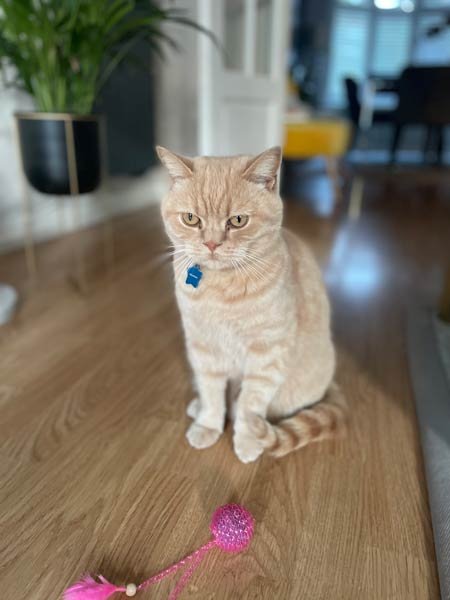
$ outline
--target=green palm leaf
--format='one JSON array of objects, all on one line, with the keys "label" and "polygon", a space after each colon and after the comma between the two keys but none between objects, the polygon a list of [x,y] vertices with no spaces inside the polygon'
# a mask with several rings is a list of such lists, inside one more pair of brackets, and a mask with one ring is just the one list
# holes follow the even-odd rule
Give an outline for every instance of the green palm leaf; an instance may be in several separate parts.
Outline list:
[{"label": "green palm leaf", "polygon": [[[154,0],[0,0],[0,68],[8,84],[24,89],[34,97],[38,110],[83,113],[90,112],[99,91],[117,67],[124,61],[134,57],[138,42],[145,42],[151,51],[163,57],[165,47],[175,50],[180,50],[176,40],[161,29],[164,23],[174,22],[207,35],[218,45],[216,38],[207,30],[188,18],[184,12],[173,8],[163,8]],[[16,69],[11,77],[11,65]]]}]

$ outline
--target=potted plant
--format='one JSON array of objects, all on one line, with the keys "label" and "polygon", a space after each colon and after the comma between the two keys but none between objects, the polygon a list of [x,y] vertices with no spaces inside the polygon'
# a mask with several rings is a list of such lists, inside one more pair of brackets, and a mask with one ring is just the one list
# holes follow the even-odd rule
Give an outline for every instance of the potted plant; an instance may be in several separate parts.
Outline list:
[{"label": "potted plant", "polygon": [[[153,50],[161,54],[164,44],[177,48],[176,42],[162,31],[163,23],[170,21],[206,31],[174,8],[161,8],[155,0],[0,0],[0,64],[6,84],[16,86],[28,92],[35,101],[37,112],[17,113],[18,132],[24,170],[30,184],[40,192],[54,194],[85,193],[94,190],[99,184],[101,170],[99,116],[92,114],[93,104],[105,83],[120,63],[132,56],[137,44],[144,42]],[[74,172],[77,190],[73,189]]]}]

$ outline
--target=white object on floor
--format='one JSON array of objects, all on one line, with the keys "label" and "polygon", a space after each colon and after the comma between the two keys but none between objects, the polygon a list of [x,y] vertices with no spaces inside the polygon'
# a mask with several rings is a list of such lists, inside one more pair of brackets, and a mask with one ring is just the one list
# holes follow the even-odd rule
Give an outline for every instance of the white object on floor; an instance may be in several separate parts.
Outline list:
[{"label": "white object on floor", "polygon": [[0,283],[0,325],[7,323],[11,319],[17,304],[18,299],[18,295],[15,289],[8,285]]}]

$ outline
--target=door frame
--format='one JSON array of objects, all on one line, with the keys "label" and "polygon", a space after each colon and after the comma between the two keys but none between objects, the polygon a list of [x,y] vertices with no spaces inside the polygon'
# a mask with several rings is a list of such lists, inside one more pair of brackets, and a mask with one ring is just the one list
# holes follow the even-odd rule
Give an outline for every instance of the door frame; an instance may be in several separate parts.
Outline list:
[{"label": "door frame", "polygon": [[[270,53],[270,76],[255,75],[256,44],[255,44],[257,0],[245,0],[243,70],[234,72],[228,69],[224,75],[227,85],[232,89],[241,89],[244,83],[247,98],[257,99],[265,96],[270,91],[273,95],[273,86],[278,85],[275,100],[280,109],[274,112],[271,125],[273,132],[274,145],[282,143],[286,96],[286,85],[279,85],[279,78],[275,76],[281,64],[284,77],[286,73],[285,55],[289,35],[276,34],[272,36],[272,47]],[[214,142],[211,134],[219,118],[220,97],[223,92],[213,75],[225,70],[222,63],[222,50],[215,47],[207,36],[200,36],[198,47],[198,107],[199,111],[198,124],[198,142],[200,154],[207,155],[214,153]],[[220,41],[224,30],[222,8],[224,0],[198,0],[198,21],[205,27],[214,32]],[[288,32],[287,26],[290,4],[289,0],[274,0],[273,19],[273,32]],[[250,77],[248,82],[243,82],[242,75]]]}]

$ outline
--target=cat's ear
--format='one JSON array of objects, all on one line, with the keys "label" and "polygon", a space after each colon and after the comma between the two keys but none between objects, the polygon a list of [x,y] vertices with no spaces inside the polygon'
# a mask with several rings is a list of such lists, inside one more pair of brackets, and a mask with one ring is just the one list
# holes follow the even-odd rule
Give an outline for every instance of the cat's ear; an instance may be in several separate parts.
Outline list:
[{"label": "cat's ear", "polygon": [[193,173],[193,161],[189,158],[176,154],[161,146],[156,146],[156,151],[161,162],[166,168],[174,181],[192,177]]},{"label": "cat's ear", "polygon": [[246,180],[259,185],[264,188],[270,191],[273,191],[276,185],[277,179],[277,175],[281,160],[281,149],[278,145],[263,152],[250,160],[243,173],[243,176]]}]

